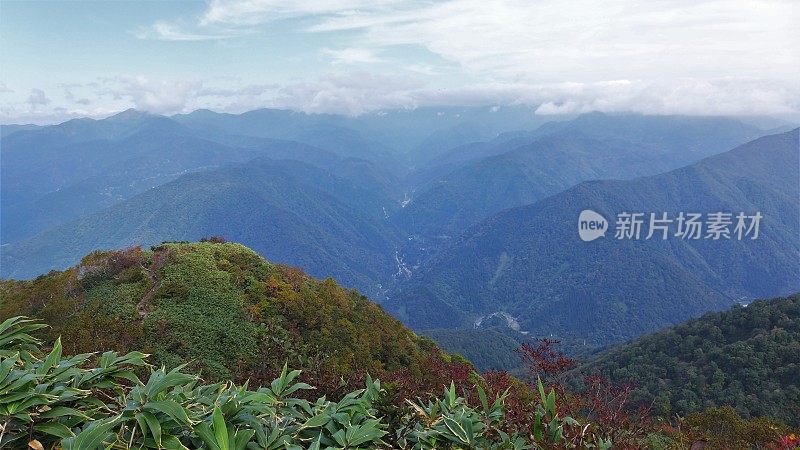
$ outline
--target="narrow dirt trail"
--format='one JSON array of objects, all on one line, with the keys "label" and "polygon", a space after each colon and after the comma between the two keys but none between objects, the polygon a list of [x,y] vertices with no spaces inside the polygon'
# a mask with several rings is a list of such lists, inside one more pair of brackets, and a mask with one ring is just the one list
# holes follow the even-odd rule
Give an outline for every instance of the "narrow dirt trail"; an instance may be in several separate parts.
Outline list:
[{"label": "narrow dirt trail", "polygon": [[144,318],[148,315],[150,302],[154,297],[156,292],[160,286],[161,283],[157,276],[157,272],[163,264],[166,255],[158,251],[153,256],[153,262],[149,268],[142,266],[142,267],[147,273],[151,283],[151,287],[145,295],[141,298],[136,307],[140,318]]}]

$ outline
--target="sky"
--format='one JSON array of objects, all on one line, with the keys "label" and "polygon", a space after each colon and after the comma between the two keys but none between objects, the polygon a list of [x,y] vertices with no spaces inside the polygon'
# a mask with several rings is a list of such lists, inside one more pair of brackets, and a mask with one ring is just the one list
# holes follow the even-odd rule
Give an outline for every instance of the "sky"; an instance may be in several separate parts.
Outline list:
[{"label": "sky", "polygon": [[592,111],[708,115],[765,115],[800,118],[800,1],[701,0],[443,0],[439,1],[351,0],[68,1],[0,0],[0,123],[54,123],[76,117],[103,117],[131,107],[159,114],[183,113],[202,108],[235,113],[263,107],[285,108],[308,112],[357,115],[381,110],[436,105],[490,105],[523,104],[535,106],[537,114],[572,114]]}]

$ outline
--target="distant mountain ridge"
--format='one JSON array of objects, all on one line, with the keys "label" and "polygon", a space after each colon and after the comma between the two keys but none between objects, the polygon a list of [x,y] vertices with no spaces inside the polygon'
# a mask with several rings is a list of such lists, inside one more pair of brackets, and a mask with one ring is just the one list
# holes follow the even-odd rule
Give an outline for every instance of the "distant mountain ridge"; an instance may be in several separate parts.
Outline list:
[{"label": "distant mountain ridge", "polygon": [[411,202],[392,219],[400,227],[425,236],[456,236],[470,226],[502,210],[531,203],[585,181],[599,179],[627,179],[664,172],[730,149],[763,135],[762,130],[730,118],[691,118],[680,116],[648,116],[589,113],[568,121],[546,123],[534,131],[509,133],[487,143],[476,143],[450,150],[435,161],[441,173],[418,188]]},{"label": "distant mountain ridge", "polygon": [[[523,330],[538,335],[585,339],[592,345],[606,345],[697,316],[707,311],[725,308],[738,299],[786,294],[800,290],[800,240],[800,201],[798,129],[790,132],[761,138],[730,151],[668,173],[625,181],[589,181],[528,206],[507,210],[475,226],[424,265],[384,305],[399,318],[417,329],[471,327],[476,318],[501,310],[517,318]],[[674,217],[677,212],[759,211],[765,216],[759,240],[700,241],[616,241],[612,234],[591,243],[581,242],[576,233],[578,212],[588,208],[612,218],[620,211],[667,212]]]},{"label": "distant mountain ridge", "polygon": [[[188,128],[169,118],[129,110],[103,120],[76,119],[59,125],[18,131],[2,140],[2,243],[9,243],[28,237],[46,229],[115,204],[147,190],[173,180],[182,174],[216,168],[232,163],[240,163],[261,156],[279,159],[292,159],[331,169],[342,167],[343,157],[333,152],[297,142],[235,135]],[[383,189],[393,189],[396,182],[389,173],[382,173]]]},{"label": "distant mountain ridge", "polygon": [[[51,229],[27,240],[4,247],[2,254],[3,277],[29,277],[48,270],[55,261],[58,267],[76,263],[76,255],[99,249],[119,248],[131,245],[155,245],[165,240],[184,241],[219,234],[247,244],[263,255],[302,267],[316,275],[337,277],[348,285],[361,287],[366,293],[378,290],[372,280],[378,279],[381,268],[391,267],[396,238],[391,229],[384,226],[384,209],[392,206],[384,191],[367,177],[354,181],[346,180],[320,168],[296,161],[261,158],[242,164],[185,176],[101,211]],[[364,175],[369,168],[354,161],[357,166],[353,169]]]}]

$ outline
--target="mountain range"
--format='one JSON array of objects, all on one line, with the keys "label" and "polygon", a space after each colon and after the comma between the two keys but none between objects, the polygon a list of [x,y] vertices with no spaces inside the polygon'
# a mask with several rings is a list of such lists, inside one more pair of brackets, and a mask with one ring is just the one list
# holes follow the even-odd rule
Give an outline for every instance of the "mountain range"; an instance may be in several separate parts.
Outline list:
[{"label": "mountain range", "polygon": [[607,115],[593,112],[565,122],[551,122],[531,132],[506,133],[491,141],[454,148],[438,158],[427,173],[444,166],[448,171],[421,185],[406,208],[392,218],[402,227],[422,236],[456,236],[475,223],[505,209],[528,204],[562,191],[583,181],[601,179],[627,179],[664,172],[724,151],[762,135],[756,127],[743,125],[740,121],[724,118],[689,118],[678,116]]},{"label": "mountain range", "polygon": [[[248,245],[261,254],[305,268],[312,273],[336,277],[369,293],[372,286],[369,277],[379,278],[379,268],[391,266],[394,253],[393,243],[399,239],[383,226],[385,208],[392,203],[381,190],[365,176],[357,182],[348,181],[320,168],[297,161],[261,158],[212,171],[190,174],[100,211],[48,230],[30,239],[7,246],[3,252],[3,266],[12,270],[11,276],[40,273],[49,268],[40,261],[56,262],[57,266],[74,264],[76,255],[99,249],[118,248],[135,245],[154,245],[164,241],[197,240],[204,236],[221,235]],[[368,169],[356,161],[344,161],[342,165],[355,164],[351,169],[365,174]]]},{"label": "mountain range", "polygon": [[[754,298],[800,291],[799,204],[800,195],[798,129],[789,132],[763,137],[724,153],[663,174],[629,180],[589,181],[530,205],[506,210],[472,227],[429,260],[383,305],[413,328],[472,328],[485,316],[498,314],[508,318],[508,324],[532,335],[584,340],[589,346],[600,346],[621,341],[704,313]],[[577,233],[579,213],[586,208],[601,213],[614,227],[614,219],[620,212],[665,213],[674,219],[680,212],[707,213],[718,211],[764,215],[758,239],[683,239],[673,236],[668,239],[616,239],[611,232],[593,242],[583,242]]]},{"label": "mountain range", "polygon": [[[488,317],[505,320],[532,336],[551,334],[595,348],[750,298],[784,294],[795,288],[797,193],[796,132],[755,139],[771,132],[736,118],[589,114],[548,122],[525,107],[429,108],[373,113],[354,117],[266,110],[230,115],[204,110],[169,118],[130,110],[102,120],[78,119],[51,126],[4,126],[0,146],[2,165],[0,276],[29,279],[53,269],[66,269],[90,251],[197,239],[218,235],[241,242],[267,258],[302,267],[315,277],[331,277],[370,296],[416,329],[470,329]],[[578,242],[574,228],[578,211],[590,208],[611,218],[625,208],[677,213],[679,209],[760,211],[765,215],[761,239],[751,242],[616,242],[608,238],[589,243]],[[753,142],[717,157],[706,158],[749,141]],[[629,266],[646,269],[647,276],[624,270]],[[546,314],[558,316],[551,323],[536,318]]]}]

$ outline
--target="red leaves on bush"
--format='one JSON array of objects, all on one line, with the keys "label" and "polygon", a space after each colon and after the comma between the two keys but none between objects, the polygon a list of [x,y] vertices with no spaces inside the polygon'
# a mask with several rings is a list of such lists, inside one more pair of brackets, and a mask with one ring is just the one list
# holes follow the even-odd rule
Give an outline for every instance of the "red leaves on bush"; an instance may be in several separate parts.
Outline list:
[{"label": "red leaves on bush", "polygon": [[777,442],[770,444],[766,447],[770,449],[781,450],[794,450],[800,448],[800,437],[794,434],[786,436],[782,436],[778,438]]},{"label": "red leaves on bush", "polygon": [[209,237],[204,237],[200,239],[200,242],[221,243],[225,243],[227,242],[225,238],[221,236],[215,235],[213,235]]},{"label": "red leaves on bush", "polygon": [[440,395],[443,388],[449,386],[452,381],[460,395],[467,397],[472,394],[473,386],[470,382],[470,375],[473,371],[472,365],[459,361],[448,361],[442,354],[435,350],[428,355],[423,364],[420,373],[413,373],[406,368],[390,371],[381,376],[381,381],[387,384],[392,384],[396,395],[397,402],[402,403],[404,399]]},{"label": "red leaves on bush", "polygon": [[552,386],[559,385],[567,371],[571,369],[575,366],[575,361],[554,348],[561,341],[548,339],[542,339],[537,341],[534,345],[526,342],[517,350],[522,360],[523,365],[526,369],[532,380],[540,378],[543,384]]},{"label": "red leaves on bush", "polygon": [[108,267],[111,272],[115,274],[129,268],[141,265],[143,258],[143,253],[140,246],[136,246],[113,252],[107,260]]}]

